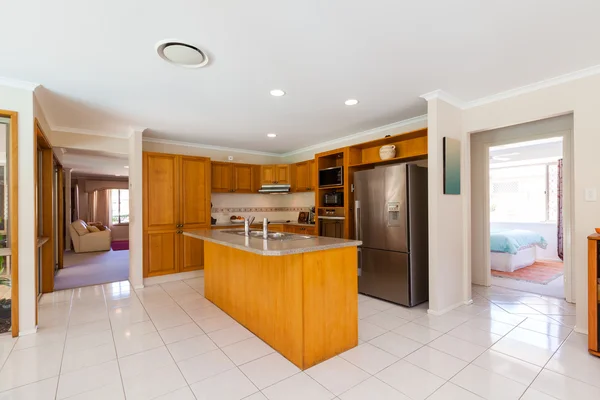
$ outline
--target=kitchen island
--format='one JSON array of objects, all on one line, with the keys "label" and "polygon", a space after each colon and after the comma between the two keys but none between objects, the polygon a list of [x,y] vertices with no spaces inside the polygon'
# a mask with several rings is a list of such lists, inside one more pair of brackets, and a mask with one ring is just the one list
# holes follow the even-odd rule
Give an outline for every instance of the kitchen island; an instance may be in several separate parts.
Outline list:
[{"label": "kitchen island", "polygon": [[308,368],[356,346],[358,342],[357,248],[362,242],[356,241],[303,235],[279,234],[268,240],[258,236],[252,237],[245,236],[242,231],[207,230],[183,232],[184,235],[204,241],[204,265],[205,297],[276,350],[301,369]]}]

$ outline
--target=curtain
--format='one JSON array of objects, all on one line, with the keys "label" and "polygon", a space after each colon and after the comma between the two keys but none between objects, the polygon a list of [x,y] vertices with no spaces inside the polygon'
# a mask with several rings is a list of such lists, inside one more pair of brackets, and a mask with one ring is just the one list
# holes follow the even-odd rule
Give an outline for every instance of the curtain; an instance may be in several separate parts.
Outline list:
[{"label": "curtain", "polygon": [[110,208],[111,204],[110,197],[110,189],[102,189],[94,192],[96,198],[96,202],[95,215],[93,220],[97,222],[101,222],[103,225],[110,226]]},{"label": "curtain", "polygon": [[87,218],[87,222],[95,222],[96,220],[97,201],[97,191],[93,191],[95,192],[88,193],[88,207]]},{"label": "curtain", "polygon": [[560,259],[563,260],[563,215],[562,211],[563,207],[563,159],[558,160],[557,171],[558,172],[557,185],[558,185],[557,192],[558,199],[557,200],[557,252]]},{"label": "curtain", "polygon": [[79,186],[76,182],[74,192],[74,205],[73,210],[72,221],[76,221],[76,220],[80,219],[80,207],[79,190]]}]

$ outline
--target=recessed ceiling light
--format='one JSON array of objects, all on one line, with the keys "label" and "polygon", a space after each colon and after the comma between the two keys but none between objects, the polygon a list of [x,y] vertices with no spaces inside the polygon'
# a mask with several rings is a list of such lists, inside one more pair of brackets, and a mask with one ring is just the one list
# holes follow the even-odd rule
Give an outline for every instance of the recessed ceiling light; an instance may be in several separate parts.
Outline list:
[{"label": "recessed ceiling light", "polygon": [[117,177],[118,177],[122,176],[119,174],[114,175]]},{"label": "recessed ceiling light", "polygon": [[171,39],[169,40],[164,40],[157,43],[155,47],[159,56],[165,60],[173,64],[187,68],[199,68],[205,66],[209,60],[207,55],[203,51],[192,45],[176,40]]},{"label": "recessed ceiling light", "polygon": [[277,134],[273,133],[269,133],[266,135],[270,138],[274,138],[277,137]]},{"label": "recessed ceiling light", "polygon": [[283,96],[287,93],[286,92],[280,89],[273,89],[275,90],[271,90],[270,93],[272,96],[279,97]]},{"label": "recessed ceiling light", "polygon": [[345,105],[349,106],[353,106],[358,104],[359,102],[358,100],[354,99],[349,99],[345,101]]},{"label": "recessed ceiling light", "polygon": [[129,166],[127,165],[124,166],[125,169],[129,169]]}]

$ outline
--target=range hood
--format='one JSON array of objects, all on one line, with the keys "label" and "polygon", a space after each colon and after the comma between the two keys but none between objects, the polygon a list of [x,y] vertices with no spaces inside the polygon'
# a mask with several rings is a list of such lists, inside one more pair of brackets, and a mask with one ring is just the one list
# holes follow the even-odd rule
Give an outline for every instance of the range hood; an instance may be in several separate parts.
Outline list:
[{"label": "range hood", "polygon": [[291,185],[287,184],[267,184],[269,185],[264,185],[259,189],[259,193],[274,194],[288,194],[290,191]]}]

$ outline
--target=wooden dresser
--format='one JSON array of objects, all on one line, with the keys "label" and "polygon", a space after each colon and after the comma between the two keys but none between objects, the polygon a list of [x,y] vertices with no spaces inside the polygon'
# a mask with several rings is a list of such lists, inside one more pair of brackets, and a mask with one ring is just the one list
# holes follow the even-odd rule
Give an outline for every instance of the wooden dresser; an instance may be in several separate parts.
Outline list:
[{"label": "wooden dresser", "polygon": [[589,296],[588,310],[589,326],[588,324],[589,336],[589,353],[600,357],[600,342],[599,319],[600,284],[600,272],[599,268],[600,260],[600,234],[593,234],[588,237],[588,298]]}]

